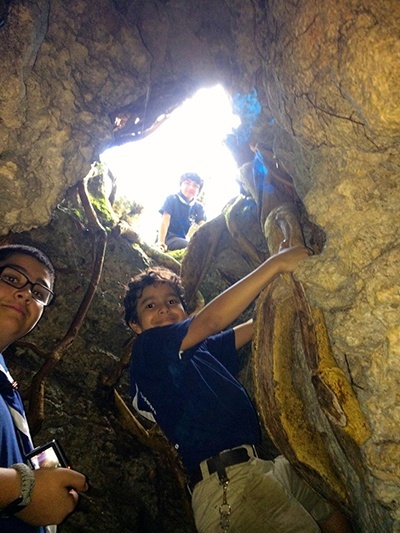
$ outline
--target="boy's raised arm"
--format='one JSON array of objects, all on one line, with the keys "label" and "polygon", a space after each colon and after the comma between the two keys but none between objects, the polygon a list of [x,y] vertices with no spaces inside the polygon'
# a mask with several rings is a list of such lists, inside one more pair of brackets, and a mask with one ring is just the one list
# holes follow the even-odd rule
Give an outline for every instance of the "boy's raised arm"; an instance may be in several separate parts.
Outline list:
[{"label": "boy's raised arm", "polygon": [[310,252],[303,246],[299,245],[294,247],[281,250],[276,254],[268,259],[252,272],[219,295],[208,304],[195,316],[181,345],[181,350],[185,350],[200,342],[209,336],[220,332],[233,322],[250,304],[271,281],[278,275],[285,272],[293,272],[300,261],[306,258]]}]

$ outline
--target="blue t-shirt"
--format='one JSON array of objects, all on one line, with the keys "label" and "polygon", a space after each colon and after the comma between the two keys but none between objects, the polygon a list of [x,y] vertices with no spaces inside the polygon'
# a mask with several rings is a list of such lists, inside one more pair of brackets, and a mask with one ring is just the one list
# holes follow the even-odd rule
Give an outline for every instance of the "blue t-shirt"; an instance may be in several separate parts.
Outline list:
[{"label": "blue t-shirt", "polygon": [[135,409],[148,418],[155,420],[178,451],[189,474],[202,461],[224,450],[245,444],[255,444],[260,442],[260,429],[257,414],[246,391],[234,376],[239,371],[239,363],[235,347],[234,333],[231,329],[209,338],[192,348],[180,353],[180,346],[192,319],[187,319],[180,323],[162,327],[152,328],[139,335],[132,351],[131,368],[131,392]]},{"label": "blue t-shirt", "polygon": [[[26,462],[21,452],[18,444],[18,440],[11,415],[7,404],[1,394],[1,387],[0,390],[0,467],[10,467],[12,464]],[[44,528],[31,526],[20,520],[16,516],[5,519],[0,519],[0,533],[40,533],[44,532]],[[0,354],[0,364],[7,370],[2,354]]]},{"label": "blue t-shirt", "polygon": [[185,238],[191,225],[206,220],[204,208],[200,203],[194,200],[189,203],[182,194],[178,193],[167,197],[159,211],[162,215],[166,211],[170,216],[170,224],[167,231],[166,240],[171,237],[176,237]]}]

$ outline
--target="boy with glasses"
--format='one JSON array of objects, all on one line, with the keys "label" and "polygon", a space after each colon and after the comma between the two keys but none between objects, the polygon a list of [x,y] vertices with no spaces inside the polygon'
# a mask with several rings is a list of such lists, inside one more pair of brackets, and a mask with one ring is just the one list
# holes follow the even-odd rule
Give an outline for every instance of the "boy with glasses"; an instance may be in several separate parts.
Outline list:
[{"label": "boy with glasses", "polygon": [[17,385],[9,373],[1,352],[14,342],[23,337],[36,326],[44,311],[44,307],[50,303],[54,295],[53,290],[55,272],[50,260],[38,249],[22,245],[0,246],[0,532],[5,533],[38,533],[46,530],[41,526],[59,523],[74,510],[78,500],[78,492],[85,492],[88,488],[85,476],[73,470],[62,468],[41,468],[37,470],[31,470],[26,463],[26,456],[33,447],[21,399],[17,390]]},{"label": "boy with glasses", "polygon": [[157,245],[162,251],[183,249],[187,247],[188,243],[188,233],[191,226],[195,224],[198,226],[202,225],[206,220],[204,208],[196,199],[203,186],[203,181],[197,173],[186,173],[181,176],[180,181],[180,189],[179,193],[168,196],[164,202],[160,210],[162,217],[159,229]]}]

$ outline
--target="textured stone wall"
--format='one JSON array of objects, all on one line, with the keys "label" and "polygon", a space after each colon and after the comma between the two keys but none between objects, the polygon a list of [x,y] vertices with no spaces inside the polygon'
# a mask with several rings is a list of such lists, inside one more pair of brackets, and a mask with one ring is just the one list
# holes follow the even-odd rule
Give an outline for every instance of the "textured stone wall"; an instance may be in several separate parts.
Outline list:
[{"label": "textured stone wall", "polygon": [[[321,256],[310,261],[303,268],[301,276],[314,302],[325,311],[336,359],[349,373],[356,393],[374,434],[363,448],[368,486],[379,503],[392,511],[391,516],[399,521],[400,486],[399,361],[399,293],[397,265],[399,256],[400,194],[398,185],[400,117],[398,84],[400,48],[399,36],[400,6],[394,2],[364,2],[360,5],[327,1],[322,8],[313,2],[302,2],[295,7],[274,1],[268,21],[279,30],[278,41],[270,41],[273,64],[267,68],[263,80],[268,92],[273,115],[298,146],[290,168],[304,194],[303,199],[309,214],[327,235],[327,243]],[[374,529],[381,530],[378,521]]]}]

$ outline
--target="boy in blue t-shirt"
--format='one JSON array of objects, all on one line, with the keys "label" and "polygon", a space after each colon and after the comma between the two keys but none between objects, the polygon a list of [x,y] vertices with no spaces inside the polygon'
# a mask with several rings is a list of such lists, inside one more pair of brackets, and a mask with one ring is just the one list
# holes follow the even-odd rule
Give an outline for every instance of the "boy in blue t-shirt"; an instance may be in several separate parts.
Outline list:
[{"label": "boy in blue t-shirt", "polygon": [[188,243],[188,232],[193,225],[201,226],[206,220],[204,208],[202,204],[196,200],[203,186],[203,181],[197,173],[186,173],[181,176],[180,181],[180,191],[176,194],[168,195],[159,211],[162,216],[158,233],[157,245],[162,251],[183,249],[187,247]]},{"label": "boy in blue t-shirt", "polygon": [[151,269],[138,275],[130,282],[124,301],[126,323],[139,335],[132,349],[131,370],[131,391],[134,408],[149,419],[158,423],[179,453],[187,472],[192,491],[192,505],[198,532],[215,533],[230,524],[235,531],[273,531],[342,533],[351,531],[346,519],[301,480],[282,456],[273,461],[265,461],[255,457],[254,446],[260,442],[260,430],[257,414],[247,393],[235,376],[239,368],[236,350],[252,339],[253,320],[224,331],[251,303],[271,280],[283,272],[292,272],[300,261],[308,256],[308,250],[301,246],[285,249],[271,257],[251,273],[221,294],[192,317],[188,317],[183,287],[178,276],[166,269]]}]

